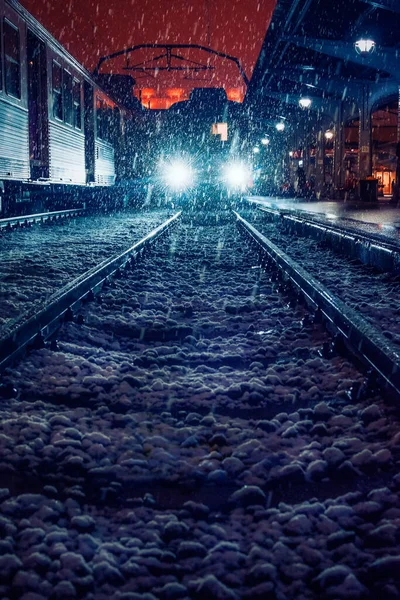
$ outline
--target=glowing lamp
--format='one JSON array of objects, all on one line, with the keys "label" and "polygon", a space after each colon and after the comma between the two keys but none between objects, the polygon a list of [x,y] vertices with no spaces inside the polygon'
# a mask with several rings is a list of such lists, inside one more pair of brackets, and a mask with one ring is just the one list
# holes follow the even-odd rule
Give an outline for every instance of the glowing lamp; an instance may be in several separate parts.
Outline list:
[{"label": "glowing lamp", "polygon": [[265,137],[261,139],[261,143],[264,145],[268,145],[270,142],[269,138],[267,137]]},{"label": "glowing lamp", "polygon": [[303,97],[299,99],[299,104],[301,108],[306,109],[310,108],[312,102],[311,98],[307,97]]},{"label": "glowing lamp", "polygon": [[368,55],[374,52],[376,48],[376,42],[370,39],[360,39],[355,42],[354,47],[357,54],[364,55]]},{"label": "glowing lamp", "polygon": [[324,135],[325,135],[326,140],[330,141],[331,140],[333,139],[334,135],[334,134],[331,130],[327,130]]},{"label": "glowing lamp", "polygon": [[228,186],[234,188],[239,188],[243,189],[249,184],[250,174],[249,168],[246,164],[239,162],[234,162],[226,165],[224,169],[224,179]]},{"label": "glowing lamp", "polygon": [[275,126],[277,131],[279,132],[283,132],[285,128],[285,123],[283,122],[277,122]]},{"label": "glowing lamp", "polygon": [[258,154],[260,152],[260,148],[257,146],[256,145],[253,149],[253,153]]},{"label": "glowing lamp", "polygon": [[165,166],[164,177],[166,185],[172,188],[177,190],[181,189],[185,189],[189,187],[193,184],[194,176],[193,171],[189,164],[188,164],[183,161],[177,161],[172,162]]}]

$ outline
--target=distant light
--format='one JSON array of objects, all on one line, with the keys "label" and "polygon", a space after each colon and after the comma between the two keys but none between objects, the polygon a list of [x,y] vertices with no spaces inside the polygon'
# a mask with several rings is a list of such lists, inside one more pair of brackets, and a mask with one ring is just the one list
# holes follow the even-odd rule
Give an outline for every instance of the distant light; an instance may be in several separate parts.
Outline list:
[{"label": "distant light", "polygon": [[294,154],[293,151],[289,151],[289,157],[292,158]]},{"label": "distant light", "polygon": [[327,140],[332,140],[334,136],[334,134],[331,130],[327,130],[324,135]]},{"label": "distant light", "polygon": [[224,180],[229,187],[244,189],[248,186],[250,179],[250,172],[249,168],[245,163],[239,162],[232,162],[225,165],[223,174]]},{"label": "distant light", "polygon": [[185,189],[189,187],[193,184],[194,178],[194,174],[192,169],[190,165],[183,161],[177,160],[165,165],[164,166],[164,175],[165,183],[170,187],[177,190],[181,189]]},{"label": "distant light", "polygon": [[358,54],[363,55],[367,55],[373,53],[376,49],[376,42],[370,39],[359,39],[354,43],[355,50]]},{"label": "distant light", "polygon": [[267,137],[265,137],[261,139],[261,143],[264,145],[268,145],[270,142],[269,138]]},{"label": "distant light", "polygon": [[299,103],[300,107],[306,109],[310,107],[312,103],[312,102],[311,98],[307,97],[303,97],[299,99]]},{"label": "distant light", "polygon": [[283,132],[285,128],[285,123],[283,122],[277,122],[275,126],[277,131],[279,132]]},{"label": "distant light", "polygon": [[260,152],[260,148],[257,146],[256,145],[253,149],[253,153],[254,153],[256,154]]}]

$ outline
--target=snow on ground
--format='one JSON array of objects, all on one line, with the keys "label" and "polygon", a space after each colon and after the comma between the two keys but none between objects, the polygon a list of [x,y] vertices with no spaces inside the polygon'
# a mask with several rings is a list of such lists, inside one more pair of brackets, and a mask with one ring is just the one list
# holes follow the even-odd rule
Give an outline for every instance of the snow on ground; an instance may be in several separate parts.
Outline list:
[{"label": "snow on ground", "polygon": [[281,231],[273,224],[266,222],[264,218],[254,213],[250,213],[248,217],[250,221],[255,224],[256,228],[282,249],[329,289],[338,297],[361,313],[363,317],[384,334],[387,339],[398,345],[400,344],[400,324],[399,320],[400,310],[399,302],[400,282],[398,275],[380,272],[374,268],[362,264],[358,261],[346,257],[326,248],[314,240],[285,233]]},{"label": "snow on ground", "polygon": [[160,210],[146,213],[135,212],[76,218],[49,224],[37,225],[29,229],[23,228],[1,234],[0,292],[0,336],[17,319],[21,317],[21,310],[29,315],[52,296],[54,292],[67,283],[102,261],[119,253],[126,249],[168,218],[170,211]]},{"label": "snow on ground", "polygon": [[102,301],[87,306],[84,325],[66,324],[59,336],[59,352],[35,351],[7,374],[6,380],[18,389],[18,397],[2,400],[0,426],[0,531],[0,598],[70,598],[144,600],[365,599],[400,598],[399,491],[400,432],[397,412],[373,389],[356,401],[349,398],[350,388],[365,377],[343,357],[324,358],[319,354],[326,335],[319,325],[308,326],[303,307],[290,307],[286,298],[277,293],[236,231],[228,226],[191,228],[182,224],[144,261],[102,293]]}]

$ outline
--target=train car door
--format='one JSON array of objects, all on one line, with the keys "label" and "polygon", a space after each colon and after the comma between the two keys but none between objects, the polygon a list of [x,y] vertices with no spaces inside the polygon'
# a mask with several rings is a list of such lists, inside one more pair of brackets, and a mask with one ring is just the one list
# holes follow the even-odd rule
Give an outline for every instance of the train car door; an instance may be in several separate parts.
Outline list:
[{"label": "train car door", "polygon": [[48,124],[47,66],[46,55],[46,46],[34,33],[28,30],[27,35],[28,86],[29,137],[30,160],[31,178],[36,180],[40,178],[49,178],[49,147]]},{"label": "train car door", "polygon": [[86,179],[87,183],[95,182],[95,125],[94,120],[95,116],[94,109],[94,93],[93,86],[88,82],[84,80],[84,119],[85,141],[85,165],[87,178]]}]

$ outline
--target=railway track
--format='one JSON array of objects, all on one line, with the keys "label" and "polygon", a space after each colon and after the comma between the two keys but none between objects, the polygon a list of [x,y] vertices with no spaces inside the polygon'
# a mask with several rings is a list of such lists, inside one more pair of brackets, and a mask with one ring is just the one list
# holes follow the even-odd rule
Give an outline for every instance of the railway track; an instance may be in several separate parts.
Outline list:
[{"label": "railway track", "polygon": [[10,231],[22,227],[28,227],[38,223],[40,224],[59,221],[68,218],[73,218],[81,216],[86,213],[86,209],[82,207],[75,209],[66,209],[64,210],[41,213],[4,218],[0,218],[0,232],[5,231]]},{"label": "railway track", "polygon": [[[39,585],[44,597],[50,597],[63,578],[61,567],[49,568],[44,558],[35,572],[35,552],[55,557],[69,570],[68,580],[79,595],[97,598],[124,593],[168,597],[249,599],[266,598],[382,598],[399,591],[391,573],[396,563],[400,447],[398,414],[373,384],[364,385],[366,373],[350,362],[346,353],[324,351],[333,338],[317,320],[309,319],[309,310],[277,278],[272,261],[282,264],[282,252],[265,261],[265,239],[238,215],[229,223],[194,228],[183,222],[158,239],[157,245],[103,288],[101,280],[88,286],[102,288],[97,300],[80,306],[81,318],[65,321],[57,335],[57,352],[45,346],[32,351],[21,361],[5,370],[4,383],[17,390],[17,398],[3,398],[0,433],[4,462],[0,463],[1,479],[9,490],[0,494],[1,527],[9,527],[9,557],[2,567],[2,593],[9,596]],[[320,300],[308,286],[304,291],[313,307]],[[27,515],[36,522],[34,532],[25,523]],[[235,219],[245,234],[245,243],[236,230]],[[334,324],[330,309],[321,309]],[[247,242],[250,233],[257,250]],[[293,285],[302,286],[297,273]]]},{"label": "railway track", "polygon": [[266,219],[278,225],[280,229],[290,234],[311,238],[336,252],[344,254],[365,264],[386,272],[400,273],[400,241],[395,238],[386,238],[381,234],[374,233],[370,231],[365,232],[358,227],[349,225],[336,225],[322,217],[315,217],[301,213],[262,207],[257,208]]},{"label": "railway track", "polygon": [[20,324],[16,324],[0,342],[0,371],[29,347],[38,348],[44,345],[45,341],[58,329],[63,321],[74,319],[74,313],[80,309],[85,302],[92,301],[99,292],[107,285],[110,277],[122,277],[122,271],[128,268],[133,262],[138,260],[147,250],[149,245],[155,242],[175,222],[181,213],[176,214],[118,256],[107,259],[100,264],[84,273],[55,293],[47,303],[30,318],[24,318]]},{"label": "railway track", "polygon": [[107,215],[93,215],[89,218],[58,220],[56,227],[36,227],[31,229],[19,228],[15,235],[4,235],[1,242],[0,281],[0,337],[3,337],[20,322],[21,318],[25,320],[30,317],[62,287],[79,276],[87,269],[93,268],[107,257],[115,256],[143,237],[167,218],[172,212],[165,210],[155,210],[140,214],[134,211]]},{"label": "railway track", "polygon": [[264,236],[253,226],[236,213],[239,225],[250,236],[261,252],[262,259],[266,264],[269,260],[279,271],[280,278],[286,291],[290,291],[298,299],[300,294],[307,304],[319,312],[336,336],[335,343],[348,345],[354,353],[358,353],[366,365],[370,365],[378,375],[384,379],[386,387],[394,392],[397,399],[400,398],[400,352],[379,330],[375,328],[359,313],[340,299],[332,290],[325,287],[300,265]]},{"label": "railway track", "polygon": [[[251,219],[263,233],[276,244],[284,248],[286,253],[293,259],[298,261],[315,277],[329,288],[335,290],[335,295],[349,306],[356,310],[392,344],[398,350],[400,343],[400,328],[398,324],[398,312],[399,276],[397,271],[391,272],[364,263],[352,255],[351,251],[343,257],[343,252],[333,251],[331,246],[323,241],[318,241],[293,234],[288,234],[286,230],[259,219],[254,219],[254,213]],[[392,255],[397,265],[397,258],[393,251]],[[380,248],[377,243],[374,248]]]}]

